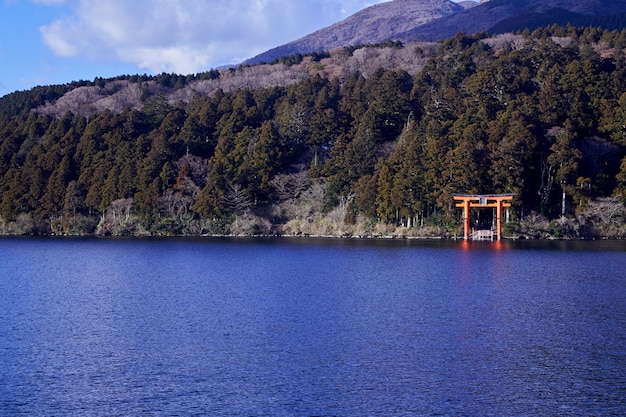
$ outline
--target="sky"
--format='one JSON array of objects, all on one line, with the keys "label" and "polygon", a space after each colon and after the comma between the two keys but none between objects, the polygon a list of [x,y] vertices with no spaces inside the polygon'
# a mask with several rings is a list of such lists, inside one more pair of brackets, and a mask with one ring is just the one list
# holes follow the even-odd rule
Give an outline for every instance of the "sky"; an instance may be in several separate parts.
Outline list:
[{"label": "sky", "polygon": [[294,40],[339,21],[364,8],[387,0],[0,0],[0,96],[19,90],[28,90],[39,85],[62,84],[80,80],[92,80],[97,77],[109,78],[120,75],[169,73],[192,74],[231,64],[236,64],[267,50]]}]

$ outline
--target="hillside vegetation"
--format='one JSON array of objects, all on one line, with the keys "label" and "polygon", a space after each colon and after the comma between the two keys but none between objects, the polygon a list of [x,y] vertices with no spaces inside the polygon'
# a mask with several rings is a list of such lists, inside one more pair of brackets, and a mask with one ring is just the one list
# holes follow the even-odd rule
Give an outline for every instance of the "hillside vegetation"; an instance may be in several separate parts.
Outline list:
[{"label": "hillside vegetation", "polygon": [[626,197],[626,32],[554,27],[494,38],[458,35],[440,43],[345,48],[310,56],[293,56],[271,65],[252,66],[185,77],[165,74],[155,77],[138,76],[37,88],[0,99],[0,232],[6,234],[196,235],[209,234],[271,234],[447,236],[458,234],[461,214],[453,205],[452,193],[512,193],[516,195],[505,231],[506,236],[551,237],[626,237],[624,201]]}]

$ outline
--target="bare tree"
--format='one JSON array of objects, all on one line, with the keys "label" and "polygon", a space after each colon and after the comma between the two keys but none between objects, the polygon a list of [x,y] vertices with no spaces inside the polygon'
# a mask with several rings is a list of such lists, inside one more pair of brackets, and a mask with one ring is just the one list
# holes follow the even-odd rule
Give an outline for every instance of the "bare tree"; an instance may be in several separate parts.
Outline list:
[{"label": "bare tree", "polygon": [[614,196],[612,197],[601,198],[591,202],[587,208],[582,214],[585,217],[596,220],[605,225],[614,224],[621,224],[623,225],[626,218],[626,208],[619,198]]},{"label": "bare tree", "polygon": [[163,196],[159,197],[160,209],[163,214],[179,223],[184,224],[189,222],[193,216],[190,213],[190,208],[193,203],[193,199],[190,195],[186,195],[181,193],[176,193],[169,189]]},{"label": "bare tree", "polygon": [[271,184],[275,191],[279,199],[283,201],[291,199],[295,199],[299,197],[301,193],[305,191],[308,187],[310,182],[307,171],[300,171],[300,172],[289,174],[281,174],[276,176],[272,179]]},{"label": "bare tree", "polygon": [[133,230],[137,228],[137,220],[136,216],[132,214],[132,208],[134,204],[134,199],[132,198],[114,200],[109,206],[108,206],[103,214],[97,227],[96,234],[103,235],[111,234],[112,235],[124,235],[133,234]]},{"label": "bare tree", "polygon": [[251,206],[251,200],[250,198],[240,184],[235,184],[230,186],[225,195],[223,201],[226,207],[234,213],[239,214],[243,212]]}]

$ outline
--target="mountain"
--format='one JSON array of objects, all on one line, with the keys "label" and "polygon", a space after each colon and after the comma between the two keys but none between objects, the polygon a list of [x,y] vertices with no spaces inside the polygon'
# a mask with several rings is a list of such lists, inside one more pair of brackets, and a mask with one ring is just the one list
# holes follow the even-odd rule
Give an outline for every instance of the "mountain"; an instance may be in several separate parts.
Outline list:
[{"label": "mountain", "polygon": [[469,34],[481,32],[502,33],[548,26],[556,23],[564,26],[568,24],[581,27],[592,26],[612,30],[620,30],[626,28],[626,2],[610,0],[491,0],[478,3],[470,1],[455,3],[448,0],[394,0],[366,8],[340,22],[284,45],[274,48],[248,60],[244,64],[254,64],[262,62],[271,62],[278,58],[299,53],[301,54],[331,50],[336,47],[363,44],[374,44],[392,40],[407,43],[417,41],[437,41],[453,36],[460,31]]},{"label": "mountain", "polygon": [[561,0],[491,0],[482,3],[478,6],[416,26],[404,32],[398,32],[389,35],[392,39],[407,42],[421,40],[440,40],[453,36],[460,31],[469,34],[485,31],[492,33],[502,33],[528,29],[533,30],[537,28],[555,24],[564,25],[571,24],[575,26],[597,26],[607,29],[622,29],[626,27],[626,2],[618,2],[611,0],[585,0],[581,1]]},{"label": "mountain", "polygon": [[464,10],[474,2],[466,2],[465,7],[448,0],[393,0],[393,1],[377,4],[364,9],[341,21],[290,43],[274,48],[255,57],[245,62],[247,64],[254,64],[262,62],[270,62],[278,58],[298,53],[306,53],[330,50],[337,47],[365,44],[375,44],[394,38],[395,34],[409,31],[415,27],[437,19],[457,13]]},{"label": "mountain", "polygon": [[626,32],[554,26],[523,34],[484,35],[456,35],[443,42],[383,43],[378,45],[337,48],[328,53],[287,57],[283,62],[191,75],[126,76],[37,88],[0,98],[0,234],[194,235],[255,234],[361,236],[454,236],[461,213],[452,206],[452,193],[515,193],[507,234],[527,237],[626,238],[626,136],[624,132],[626,77]]}]

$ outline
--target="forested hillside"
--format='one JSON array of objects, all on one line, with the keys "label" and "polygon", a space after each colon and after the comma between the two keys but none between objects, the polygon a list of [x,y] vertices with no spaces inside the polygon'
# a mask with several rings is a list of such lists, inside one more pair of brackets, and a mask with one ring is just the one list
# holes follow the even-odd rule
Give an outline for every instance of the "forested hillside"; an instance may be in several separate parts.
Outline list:
[{"label": "forested hillside", "polygon": [[284,86],[219,90],[176,101],[174,84],[156,94],[141,94],[145,80],[124,80],[137,85],[135,105],[117,111],[108,109],[86,114],[67,112],[61,116],[34,110],[61,98],[71,87],[39,89],[0,99],[0,233],[18,234],[198,235],[203,234],[448,235],[458,234],[461,214],[452,202],[452,193],[512,193],[516,195],[505,232],[509,236],[546,236],[623,237],[626,194],[626,32],[552,27],[534,32],[494,37],[459,35],[440,43],[429,59],[418,45],[397,46],[425,62],[420,71],[410,73],[400,66],[338,78],[323,72],[324,60],[315,63],[320,71]]}]

